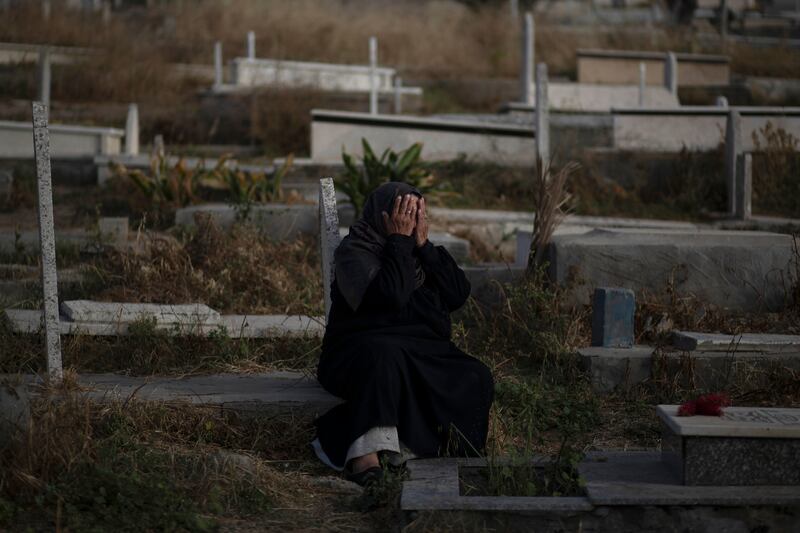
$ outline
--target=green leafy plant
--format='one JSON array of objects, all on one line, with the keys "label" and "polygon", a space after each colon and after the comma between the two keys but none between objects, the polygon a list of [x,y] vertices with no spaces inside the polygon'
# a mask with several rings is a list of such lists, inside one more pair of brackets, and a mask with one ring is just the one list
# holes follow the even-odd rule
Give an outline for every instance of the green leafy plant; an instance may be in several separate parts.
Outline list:
[{"label": "green leafy plant", "polygon": [[215,180],[228,191],[228,200],[237,210],[237,216],[241,219],[247,219],[253,203],[262,203],[279,202],[284,200],[284,194],[282,186],[283,180],[293,164],[293,157],[291,153],[286,159],[285,163],[272,174],[251,172],[218,164],[207,177],[211,180]]},{"label": "green leafy plant", "polygon": [[[149,174],[137,169],[130,170],[121,165],[115,166],[115,174],[120,175],[127,175],[144,195],[150,201],[160,208],[175,208],[187,206],[195,202],[197,198],[200,174],[199,167],[195,169],[188,168],[183,157],[173,166],[169,165],[165,156],[152,159]],[[224,165],[224,158],[217,165]]]},{"label": "green leafy plant", "polygon": [[425,195],[434,189],[434,178],[420,165],[421,152],[423,147],[422,143],[416,143],[402,151],[396,152],[388,148],[378,157],[366,139],[362,139],[363,156],[359,165],[351,154],[343,151],[342,156],[346,171],[336,179],[337,186],[348,198],[356,211],[356,216],[360,215],[367,197],[372,191],[382,184],[391,181],[398,181],[405,182],[417,188]]}]

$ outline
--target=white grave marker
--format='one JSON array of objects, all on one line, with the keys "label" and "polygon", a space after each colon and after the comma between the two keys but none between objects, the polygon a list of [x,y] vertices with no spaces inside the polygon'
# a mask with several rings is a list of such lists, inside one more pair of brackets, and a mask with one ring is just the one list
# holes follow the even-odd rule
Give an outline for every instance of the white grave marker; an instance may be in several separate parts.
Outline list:
[{"label": "white grave marker", "polygon": [[537,150],[537,156],[541,161],[544,169],[548,168],[550,152],[549,147],[549,114],[548,91],[548,76],[546,63],[538,63],[536,71],[536,91],[535,114],[536,126],[535,135]]},{"label": "white grave marker", "polygon": [[402,114],[402,78],[396,76],[394,82],[394,110],[395,114]]},{"label": "white grave marker", "polygon": [[138,108],[137,104],[130,104],[129,107],[126,121],[125,134],[125,154],[130,155],[139,155],[139,127]]},{"label": "white grave marker", "polygon": [[323,286],[325,306],[325,316],[326,322],[329,315],[331,306],[331,285],[333,281],[335,268],[334,259],[334,253],[340,242],[339,223],[333,178],[324,178],[320,180],[319,202],[320,224],[320,245],[323,281]]},{"label": "white grave marker", "polygon": [[369,50],[370,72],[370,114],[377,115],[378,113],[378,90],[377,65],[378,59],[377,38],[373,36],[369,38]]},{"label": "white grave marker", "polygon": [[646,77],[646,63],[640,61],[639,66],[639,107],[644,107],[645,103]]},{"label": "white grave marker", "polygon": [[532,12],[526,12],[524,19],[522,39],[521,97],[521,101],[529,106],[534,104],[533,88],[534,76],[535,54],[535,47],[534,20]]},{"label": "white grave marker", "polygon": [[255,35],[254,31],[249,31],[247,34],[247,57],[252,60],[256,58],[255,45]]},{"label": "white grave marker", "polygon": [[33,136],[35,160],[37,175],[39,237],[42,257],[43,317],[45,333],[45,342],[47,358],[47,370],[50,379],[61,381],[63,374],[59,328],[59,309],[57,289],[56,251],[55,242],[50,161],[50,147],[48,125],[48,107],[40,102],[32,102],[33,118]]},{"label": "white grave marker", "polygon": [[38,71],[38,97],[40,102],[47,106],[50,105],[51,79],[51,66],[50,53],[49,49],[45,48],[39,52]]},{"label": "white grave marker", "polygon": [[727,189],[728,201],[728,214],[736,216],[737,181],[737,168],[742,150],[741,125],[741,117],[738,109],[732,108],[729,112],[726,126],[725,149],[725,177]]},{"label": "white grave marker", "polygon": [[214,86],[217,87],[221,86],[223,83],[223,55],[222,44],[220,41],[216,41],[214,47]]}]

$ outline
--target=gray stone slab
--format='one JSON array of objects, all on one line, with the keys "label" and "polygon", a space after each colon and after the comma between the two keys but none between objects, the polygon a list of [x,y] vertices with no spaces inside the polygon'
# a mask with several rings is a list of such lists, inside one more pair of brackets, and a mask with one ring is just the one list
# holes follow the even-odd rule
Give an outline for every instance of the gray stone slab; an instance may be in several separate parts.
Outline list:
[{"label": "gray stone slab", "polygon": [[579,466],[579,471],[586,481],[586,489],[589,500],[596,506],[727,506],[800,505],[800,491],[796,487],[780,486],[761,486],[755,491],[753,487],[733,486],[685,486],[661,459],[660,452],[619,452],[592,452]]},{"label": "gray stone slab", "polygon": [[[175,336],[204,335],[218,331],[222,326],[230,338],[270,338],[288,336],[322,336],[324,332],[323,317],[312,317],[300,315],[222,315],[217,323],[185,323],[181,324],[169,323],[156,324],[156,329]],[[64,319],[59,323],[61,335],[115,336],[128,334],[130,322],[74,322]],[[41,311],[22,309],[7,309],[3,310],[15,331],[22,333],[38,333],[42,328]]]},{"label": "gray stone slab", "polygon": [[759,232],[717,231],[712,230],[688,231],[617,229],[598,229],[582,235],[555,235],[552,242],[550,274],[558,283],[569,287],[568,295],[574,303],[587,304],[595,287],[612,286],[661,293],[671,281],[677,294],[692,294],[707,303],[727,308],[749,311],[762,309],[779,310],[785,306],[785,286],[794,282],[792,236]]},{"label": "gray stone slab", "polygon": [[609,392],[620,386],[629,387],[648,380],[651,376],[652,359],[654,348],[646,346],[634,346],[630,348],[585,347],[578,350],[584,371],[589,375],[593,389],[597,392]]},{"label": "gray stone slab", "polygon": [[800,350],[800,335],[760,334],[747,333],[735,335],[693,332],[687,331],[674,331],[672,338],[672,345],[679,350],[692,351],[699,350],[706,351],[739,352],[737,351],[757,352],[761,351],[774,353],[782,351],[793,351]]},{"label": "gray stone slab", "polygon": [[166,304],[97,302],[86,300],[62,301],[61,310],[65,317],[74,322],[105,323],[124,322],[128,323],[144,319],[155,319],[157,324],[219,324],[220,316],[218,312],[203,304]]},{"label": "gray stone slab", "polygon": [[333,406],[342,401],[327,393],[314,379],[297,372],[275,372],[267,374],[222,374],[179,378],[171,377],[138,377],[109,374],[92,374],[79,376],[79,384],[84,387],[89,398],[96,400],[126,400],[131,397],[144,401],[180,402],[189,404],[258,409],[266,406],[311,408],[322,410]]},{"label": "gray stone slab", "polygon": [[800,440],[800,409],[786,408],[744,407],[728,407],[723,409],[723,415],[719,417],[713,416],[677,416],[678,405],[658,405],[657,410],[658,417],[677,435],[685,437],[691,436],[700,437],[782,438]]}]

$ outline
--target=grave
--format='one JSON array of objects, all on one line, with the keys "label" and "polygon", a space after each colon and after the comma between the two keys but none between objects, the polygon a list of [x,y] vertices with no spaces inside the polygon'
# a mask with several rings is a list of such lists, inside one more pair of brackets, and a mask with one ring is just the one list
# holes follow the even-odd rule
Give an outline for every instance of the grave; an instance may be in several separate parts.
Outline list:
[{"label": "grave", "polygon": [[240,208],[230,204],[218,204],[211,203],[185,207],[176,210],[175,217],[175,225],[195,226],[195,214],[209,215],[216,225],[222,229],[230,229],[236,222],[244,220],[261,229],[275,240],[290,240],[298,238],[301,234],[308,235],[316,235],[318,231],[317,218],[317,206],[310,204],[287,204],[271,203],[267,204],[255,203],[249,206],[246,218],[242,219],[244,207]]},{"label": "grave", "polygon": [[[459,470],[487,465],[486,459],[457,459],[449,458],[408,461],[409,479],[403,483],[400,505],[409,531],[445,528],[462,530],[533,531],[676,531],[711,530],[750,531],[757,527],[790,531],[800,518],[800,491],[791,486],[761,486],[756,490],[751,486],[685,486],[656,451],[603,451],[589,453],[577,467],[585,482],[585,497],[464,496],[459,492]],[[532,463],[541,463],[542,459],[533,457]],[[495,464],[503,464],[503,460],[494,458]]]},{"label": "grave", "polygon": [[362,138],[368,139],[373,149],[378,153],[390,148],[396,151],[404,150],[416,142],[423,143],[423,158],[428,161],[453,160],[463,155],[470,159],[513,165],[532,165],[535,157],[535,136],[532,128],[505,124],[493,124],[479,121],[449,120],[434,118],[331,111],[313,110],[311,130],[311,159],[316,163],[339,163],[343,150],[355,157],[362,156]]},{"label": "grave", "polygon": [[[618,85],[596,84],[554,81],[550,81],[548,91],[550,108],[557,112],[590,113],[609,113],[616,109],[638,108],[640,99],[640,88],[636,85]],[[646,86],[644,92],[644,104],[647,108],[660,109],[670,109],[681,108],[676,95],[670,92],[666,87],[652,86]],[[518,112],[533,112],[535,107],[519,103],[507,103],[504,108],[513,109]]]},{"label": "grave", "polygon": [[86,60],[97,54],[97,51],[87,48],[21,43],[4,42],[0,44],[0,64],[7,64],[14,65],[38,62],[41,51],[47,50],[49,54],[51,64],[67,65],[81,62]]},{"label": "grave", "polygon": [[[666,54],[662,52],[654,52],[619,50],[578,49],[576,53],[577,65],[577,78],[579,83],[622,85],[633,85],[639,83],[639,65],[644,64],[646,68],[646,84],[650,86],[665,86],[664,74]],[[700,87],[707,86],[716,87],[730,85],[730,60],[729,56],[685,53],[674,53],[678,63],[678,86]]]},{"label": "grave", "polygon": [[549,249],[551,279],[570,288],[566,296],[574,303],[587,304],[595,287],[610,286],[627,288],[636,292],[646,290],[658,295],[671,283],[677,294],[692,294],[705,303],[725,308],[749,311],[760,309],[779,310],[786,304],[785,288],[794,282],[792,236],[759,232],[705,230],[646,230],[622,228],[604,228],[577,235],[555,235]]},{"label": "grave", "polygon": [[736,335],[682,331],[674,331],[672,340],[672,344],[676,349],[687,351],[725,352],[740,351],[774,353],[797,351],[800,347],[800,335],[766,334],[757,334],[745,333]]},{"label": "grave", "polygon": [[662,424],[662,459],[685,485],[717,486],[734,485],[752,486],[775,485],[794,486],[799,496],[800,476],[800,409],[743,407],[724,407],[722,416],[677,416],[678,405],[659,405],[656,410]]},{"label": "grave", "polygon": [[[725,137],[726,124],[729,108],[714,106],[684,106],[674,109],[633,109],[613,108],[613,146],[615,150],[624,150],[654,152],[679,152],[684,149],[695,151],[715,150]],[[764,140],[758,132],[769,123],[775,128],[779,128],[796,137],[800,137],[800,107],[735,107],[741,116],[741,131],[742,149],[746,152],[754,152],[753,134],[759,135],[759,141],[764,145]]]},{"label": "grave", "polygon": [[218,324],[220,320],[220,314],[204,304],[192,304],[166,305],[146,303],[126,303],[98,302],[86,300],[63,301],[60,306],[61,314],[70,321],[77,322],[133,322],[141,320],[152,320],[159,325],[187,325]]},{"label": "grave", "polygon": [[[55,124],[49,126],[52,158],[66,159],[73,158],[91,158],[97,155],[110,155],[120,153],[122,139],[124,132],[120,129]],[[31,159],[33,155],[33,148],[31,142],[32,130],[30,122],[0,121],[0,159]]]}]

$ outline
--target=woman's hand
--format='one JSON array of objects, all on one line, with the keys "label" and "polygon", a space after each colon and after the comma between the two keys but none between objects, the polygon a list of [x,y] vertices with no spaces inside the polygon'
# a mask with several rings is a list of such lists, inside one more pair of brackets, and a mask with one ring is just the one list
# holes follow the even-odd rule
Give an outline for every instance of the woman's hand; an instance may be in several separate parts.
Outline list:
[{"label": "woman's hand", "polygon": [[414,233],[414,229],[417,222],[417,197],[410,194],[403,196],[397,196],[395,200],[391,216],[385,211],[382,212],[387,234],[400,234],[410,236]]},{"label": "woman's hand", "polygon": [[418,202],[416,225],[414,232],[417,247],[421,247],[425,245],[428,239],[429,225],[426,211],[425,200],[424,198],[420,198]]}]

